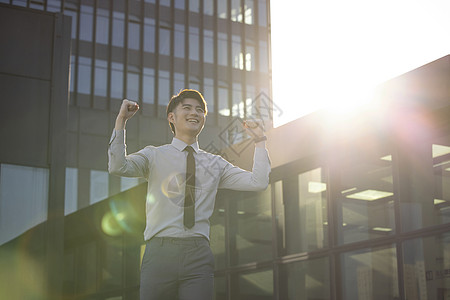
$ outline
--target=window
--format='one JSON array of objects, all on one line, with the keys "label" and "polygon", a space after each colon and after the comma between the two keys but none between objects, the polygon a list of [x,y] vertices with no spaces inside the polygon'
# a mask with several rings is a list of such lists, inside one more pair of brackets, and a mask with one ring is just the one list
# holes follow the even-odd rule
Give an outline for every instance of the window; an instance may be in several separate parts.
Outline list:
[{"label": "window", "polygon": [[115,46],[120,47],[124,47],[124,24],[125,26],[124,17],[124,13],[123,13],[115,11],[113,13],[113,20],[112,45]]},{"label": "window", "polygon": [[189,9],[191,12],[195,12],[198,13],[199,11],[199,0],[190,0],[189,3]]},{"label": "window", "polygon": [[245,0],[244,6],[245,18],[245,24],[252,25],[254,22],[254,0]]},{"label": "window", "polygon": [[342,294],[341,299],[399,299],[396,248],[392,246],[380,248],[360,250],[343,254],[341,259],[342,263],[341,273],[342,281]]},{"label": "window", "polygon": [[108,197],[108,187],[109,189],[108,183],[109,181],[108,172],[104,171],[92,170],[90,172],[90,204],[93,204],[102,200]]},{"label": "window", "polygon": [[122,63],[112,62],[111,67],[112,68],[111,73],[111,96],[112,98],[121,99],[123,98],[123,65]]},{"label": "window", "polygon": [[129,22],[128,25],[128,47],[129,49],[138,50],[140,49],[140,24],[136,22]]},{"label": "window", "polygon": [[168,103],[170,99],[171,95],[170,94],[170,81],[169,72],[165,71],[160,71],[159,74],[159,89],[158,104],[165,107]]},{"label": "window", "polygon": [[96,42],[100,44],[104,44],[106,45],[108,44],[109,34],[109,13],[108,11],[104,9],[98,8],[97,10],[96,25]]},{"label": "window", "polygon": [[144,68],[143,71],[143,102],[146,103],[154,103],[155,80],[154,76],[154,69],[148,68]]},{"label": "window", "polygon": [[211,248],[215,258],[215,269],[222,269],[226,267],[226,253],[225,230],[225,211],[226,199],[221,198],[217,197],[213,214],[210,220],[211,224],[210,242]]},{"label": "window", "polygon": [[90,88],[91,90],[91,63],[92,59],[88,57],[85,57],[79,56],[78,65],[78,76],[77,80],[78,86],[77,84],[78,93],[83,94],[89,94],[91,93]]},{"label": "window", "polygon": [[181,24],[175,24],[174,41],[174,53],[175,57],[182,58],[186,57],[185,56],[185,26]]},{"label": "window", "polygon": [[284,231],[285,240],[282,247],[283,249],[282,254],[291,254],[312,251],[326,247],[328,239],[327,232],[328,223],[327,220],[327,182],[323,168],[316,168],[282,180],[282,189],[277,189],[278,194],[277,198],[277,215],[282,217],[278,221]]},{"label": "window", "polygon": [[233,66],[234,68],[243,70],[244,68],[244,55],[242,51],[242,48],[241,37],[237,35],[232,35],[232,52]]},{"label": "window", "polygon": [[65,215],[67,215],[76,211],[78,206],[77,204],[78,202],[78,169],[74,168],[66,168],[65,181]]},{"label": "window", "polygon": [[223,86],[219,86],[218,91],[218,108],[219,114],[225,116],[229,116],[231,115],[230,110],[228,99],[228,88]]},{"label": "window", "polygon": [[144,21],[144,51],[147,52],[154,53],[155,51],[155,19],[145,18]]},{"label": "window", "polygon": [[[338,199],[333,200],[337,203],[339,224],[337,224],[339,233],[338,238],[340,243],[347,243],[389,235],[395,233],[393,179],[392,168],[392,156],[388,153],[372,156],[368,155],[364,155],[349,152],[347,158],[341,160],[342,164],[338,169],[340,184]],[[359,161],[355,160],[357,156],[364,158]]]},{"label": "window", "polygon": [[199,28],[195,27],[189,27],[189,56],[190,60],[198,61],[199,59]]},{"label": "window", "polygon": [[[203,2],[204,8],[204,14],[206,15],[213,16],[214,12],[214,0],[204,0],[204,4]],[[221,1],[224,2],[226,1]]]},{"label": "window", "polygon": [[210,113],[214,113],[214,82],[212,78],[204,78],[204,90],[202,94],[203,94],[204,98],[208,104],[208,112]]},{"label": "window", "polygon": [[266,0],[258,0],[258,20],[259,26],[266,27],[267,25],[267,11]]},{"label": "window", "polygon": [[218,17],[222,19],[227,19],[227,7],[228,1],[217,1],[218,13]]},{"label": "window", "polygon": [[330,290],[329,261],[328,256],[324,258],[307,260],[281,265],[279,277],[280,282],[282,282],[280,294],[280,299],[299,300],[331,299]]},{"label": "window", "polygon": [[227,66],[228,64],[228,59],[227,52],[228,54],[227,48],[228,50],[227,41],[227,35],[228,34],[219,32],[218,35],[218,64],[223,66]]},{"label": "window", "polygon": [[232,102],[232,116],[236,116],[242,118],[246,117],[245,116],[244,104],[243,97],[242,84],[240,83],[233,83],[233,88],[232,86],[233,93]]},{"label": "window", "polygon": [[97,59],[95,61],[95,81],[94,94],[97,96],[107,96],[107,61],[103,60]]},{"label": "window", "polygon": [[168,29],[159,27],[159,35],[160,33],[159,40],[160,44],[159,45],[159,54],[164,55],[170,55],[170,32]]},{"label": "window", "polygon": [[92,42],[93,38],[93,6],[81,5],[80,24],[80,40],[82,40]]},{"label": "window", "polygon": [[432,147],[432,152],[434,176],[434,192],[433,203],[434,209],[433,211],[435,215],[434,219],[440,224],[450,223],[450,136],[446,136],[433,142]]},{"label": "window", "polygon": [[210,30],[206,30],[205,28],[204,33],[204,46],[204,62],[207,63],[214,63],[214,47],[213,32]]},{"label": "window", "polygon": [[238,286],[232,294],[233,295],[232,299],[240,300],[257,299],[273,299],[273,270],[265,270],[252,273],[235,275],[238,277]]},{"label": "window", "polygon": [[29,167],[5,164],[0,164],[0,245],[5,243],[23,233],[29,229],[47,220],[47,208],[49,192],[49,169]]},{"label": "window", "polygon": [[231,0],[231,20],[237,22],[243,22],[243,17],[241,5],[241,0]]},{"label": "window", "polygon": [[269,67],[268,64],[269,61],[268,56],[268,49],[267,42],[265,41],[260,40],[259,43],[259,66],[260,72],[268,72]]},{"label": "window", "polygon": [[446,233],[441,235],[409,240],[404,242],[403,248],[404,254],[404,262],[403,267],[404,275],[405,299],[445,299],[444,295],[448,295],[450,283],[450,233]]},{"label": "window", "polygon": [[139,101],[139,74],[134,72],[128,72],[127,77],[127,93],[126,98],[135,101]]},{"label": "window", "polygon": [[174,73],[174,93],[178,93],[185,88],[185,75],[182,73],[176,73],[178,72]]},{"label": "window", "polygon": [[269,186],[264,192],[256,193],[249,193],[236,195],[238,202],[235,204],[235,208],[230,211],[229,215],[231,227],[230,230],[230,239],[235,240],[230,243],[236,245],[236,251],[231,250],[232,254],[231,259],[231,265],[238,265],[258,261],[270,260],[272,257],[272,227],[271,190]]}]

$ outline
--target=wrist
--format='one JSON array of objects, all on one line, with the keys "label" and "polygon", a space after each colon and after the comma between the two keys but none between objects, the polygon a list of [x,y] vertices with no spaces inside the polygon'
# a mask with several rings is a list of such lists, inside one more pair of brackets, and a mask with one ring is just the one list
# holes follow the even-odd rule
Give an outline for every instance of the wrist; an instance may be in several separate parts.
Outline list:
[{"label": "wrist", "polygon": [[255,137],[253,140],[255,143],[256,144],[267,140],[267,136],[263,135],[261,136]]}]

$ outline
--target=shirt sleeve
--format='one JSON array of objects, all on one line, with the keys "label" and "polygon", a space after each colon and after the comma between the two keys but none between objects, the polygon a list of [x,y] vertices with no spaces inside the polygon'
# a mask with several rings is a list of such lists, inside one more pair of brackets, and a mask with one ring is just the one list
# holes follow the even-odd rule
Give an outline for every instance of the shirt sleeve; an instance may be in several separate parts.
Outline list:
[{"label": "shirt sleeve", "polygon": [[266,189],[269,183],[269,175],[271,170],[270,161],[267,150],[264,148],[255,147],[254,158],[252,172],[247,171],[235,166],[227,161],[225,164],[219,185],[220,188],[230,189],[240,191],[258,191]]},{"label": "shirt sleeve", "polygon": [[125,141],[126,135],[126,130],[114,130],[109,143],[108,152],[108,170],[110,174],[112,174],[127,177],[142,177],[147,178],[149,169],[150,153],[145,148],[140,151],[133,154],[127,155],[126,150],[126,145]]}]

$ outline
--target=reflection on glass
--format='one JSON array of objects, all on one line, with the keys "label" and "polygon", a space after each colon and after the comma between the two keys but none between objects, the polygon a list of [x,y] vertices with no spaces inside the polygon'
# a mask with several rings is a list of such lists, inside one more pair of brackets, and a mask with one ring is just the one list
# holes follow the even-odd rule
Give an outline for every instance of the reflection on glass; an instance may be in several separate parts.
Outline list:
[{"label": "reflection on glass", "polygon": [[66,168],[65,187],[65,204],[64,208],[65,210],[65,215],[67,215],[76,211],[77,210],[78,192],[78,169],[76,168]]},{"label": "reflection on glass", "polygon": [[123,65],[122,63],[112,62],[111,65],[112,70],[111,71],[111,97],[113,98],[122,99],[123,97]]},{"label": "reflection on glass", "polygon": [[144,18],[144,51],[147,52],[154,53],[155,51],[155,20],[150,18]]},{"label": "reflection on glass", "polygon": [[222,276],[221,277],[217,276],[215,276],[214,281],[214,290],[213,300],[226,300],[227,298],[227,291],[226,278]]},{"label": "reflection on glass", "polygon": [[213,16],[214,12],[214,0],[204,0],[203,7],[204,5],[204,14],[206,15]]},{"label": "reflection on glass", "polygon": [[258,0],[258,25],[261,26],[266,27],[267,25],[267,11],[266,0]]},{"label": "reflection on glass", "polygon": [[315,259],[291,263],[285,265],[281,265],[280,272],[280,283],[281,281],[280,299],[299,300],[320,300],[330,299],[330,287],[329,264],[329,260],[327,256],[326,258]]},{"label": "reflection on glass", "polygon": [[180,92],[180,91],[184,89],[185,83],[185,74],[181,73],[174,72],[174,93],[176,94]]},{"label": "reflection on glass", "polygon": [[124,24],[125,26],[124,17],[124,13],[123,13],[115,11],[113,13],[113,19],[112,40],[112,44],[113,46],[122,47],[124,46]]},{"label": "reflection on glass", "polygon": [[366,159],[366,161],[357,163],[347,163],[340,169],[340,194],[337,208],[338,210],[338,233],[339,243],[346,243],[375,238],[393,234],[395,230],[392,165],[392,161],[385,159],[386,155],[382,155],[377,159]]},{"label": "reflection on glass", "polygon": [[104,253],[102,253],[102,268],[101,272],[102,276],[102,280],[101,285],[103,290],[110,290],[117,289],[122,287],[122,276],[123,254],[122,245],[118,242],[113,243],[105,243]]},{"label": "reflection on glass", "polygon": [[228,1],[217,1],[218,17],[222,19],[226,19],[227,17],[227,7]]},{"label": "reflection on glass", "polygon": [[204,62],[209,63],[213,63],[214,61],[214,48],[213,35],[213,31],[204,29]]},{"label": "reflection on glass", "polygon": [[96,12],[97,15],[96,20],[96,41],[97,43],[106,45],[108,44],[109,30],[109,14],[108,10],[100,8],[98,8]]},{"label": "reflection on glass", "polygon": [[284,198],[285,242],[285,250],[286,254],[290,254],[302,252],[306,252],[326,247],[328,239],[326,229],[328,225],[327,218],[327,187],[325,175],[321,168],[317,168],[287,179],[283,180],[283,186],[282,197]]},{"label": "reflection on glass", "polygon": [[90,172],[90,204],[93,204],[102,200],[108,197],[109,179],[108,172],[104,171],[92,170]]},{"label": "reflection on glass", "polygon": [[244,104],[242,92],[242,85],[243,84],[234,82],[232,86],[232,93],[233,97],[232,98],[233,103],[232,104],[232,116],[236,116],[241,118],[245,118]]},{"label": "reflection on glass", "polygon": [[128,72],[127,77],[127,93],[126,98],[131,100],[138,101],[139,99],[139,74],[132,72]]},{"label": "reflection on glass", "polygon": [[129,49],[138,50],[140,49],[140,24],[136,22],[129,22],[128,25],[128,47]]},{"label": "reflection on glass", "polygon": [[202,93],[205,99],[208,104],[208,112],[213,113],[214,113],[214,82],[212,78],[204,78],[204,89],[203,93]]},{"label": "reflection on glass", "polygon": [[80,56],[78,62],[78,76],[77,89],[78,93],[83,94],[90,94],[91,84],[91,63],[92,59],[88,57],[84,57]]},{"label": "reflection on glass", "polygon": [[273,295],[273,270],[268,270],[247,274],[243,274],[239,275],[238,287],[236,291],[232,293],[232,299],[242,300],[255,299],[272,299]]},{"label": "reflection on glass", "polygon": [[164,28],[160,28],[159,31],[159,53],[162,55],[170,55],[170,32],[169,30]]},{"label": "reflection on glass", "polygon": [[170,97],[170,87],[169,76],[169,72],[165,71],[160,71],[159,74],[159,93],[158,97],[159,105],[165,106],[168,104]]},{"label": "reflection on glass", "polygon": [[253,17],[254,19],[254,0],[245,0],[244,6],[245,16],[245,23],[249,25],[252,25],[254,22]]},{"label": "reflection on glass", "polygon": [[450,276],[450,232],[443,235],[410,240],[405,242],[403,247],[404,251],[404,282],[406,299],[445,299],[449,296]]},{"label": "reflection on glass", "polygon": [[227,51],[227,34],[219,32],[218,35],[218,64],[223,66],[227,66],[228,62]]},{"label": "reflection on glass", "polygon": [[244,55],[242,51],[241,38],[239,35],[232,35],[232,53],[233,67],[237,69],[243,70],[244,68]]},{"label": "reflection on glass", "polygon": [[446,136],[434,144],[432,146],[433,165],[434,175],[434,194],[433,201],[435,218],[439,224],[450,223],[450,136]]},{"label": "reflection on glass", "polygon": [[219,114],[225,116],[230,116],[230,110],[228,102],[228,89],[225,87],[223,87],[219,86],[218,91],[219,97],[218,101],[219,109]]},{"label": "reflection on glass", "polygon": [[174,53],[175,57],[182,58],[186,57],[185,56],[185,29],[184,25],[180,24],[175,24],[174,39]]},{"label": "reflection on glass", "polygon": [[242,22],[243,20],[243,18],[241,6],[241,1],[239,0],[231,0],[231,20],[237,22]]},{"label": "reflection on glass", "polygon": [[268,72],[268,51],[267,42],[262,40],[260,40],[259,43],[259,71],[262,72]]},{"label": "reflection on glass", "polygon": [[0,245],[14,238],[47,219],[47,211],[49,179],[49,169],[29,167],[5,164],[0,164]]},{"label": "reflection on glass", "polygon": [[80,35],[79,39],[82,40],[91,42],[93,37],[93,6],[81,5],[80,24]]},{"label": "reflection on glass", "polygon": [[363,299],[392,299],[390,300],[399,299],[396,248],[394,246],[387,248],[367,249],[346,253],[342,255],[342,267],[341,271],[342,283],[342,299],[350,300]]},{"label": "reflection on glass", "polygon": [[242,264],[251,262],[267,260],[272,258],[272,230],[271,217],[272,213],[271,206],[271,190],[269,186],[264,192],[258,193],[251,193],[246,196],[237,202],[236,210],[231,215],[231,224],[235,224],[236,228],[236,233],[234,237],[236,246],[236,257],[232,257],[232,264]]},{"label": "reflection on glass", "polygon": [[107,61],[105,60],[95,59],[95,79],[94,94],[98,96],[106,96],[107,94]]},{"label": "reflection on glass", "polygon": [[143,73],[143,102],[146,103],[154,103],[154,84],[155,86],[154,80],[155,82],[154,73],[154,69],[150,68],[145,68],[144,66]]},{"label": "reflection on glass", "polygon": [[189,56],[190,60],[198,61],[199,59],[199,28],[190,26],[189,29]]}]

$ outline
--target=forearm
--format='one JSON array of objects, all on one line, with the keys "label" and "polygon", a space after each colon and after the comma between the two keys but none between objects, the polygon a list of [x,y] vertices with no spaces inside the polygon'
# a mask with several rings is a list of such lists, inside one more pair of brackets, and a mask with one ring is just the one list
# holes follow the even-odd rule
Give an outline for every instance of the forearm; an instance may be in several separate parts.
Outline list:
[{"label": "forearm", "polygon": [[115,130],[124,130],[126,126],[127,119],[126,119],[123,117],[119,115],[118,115],[115,122]]}]

